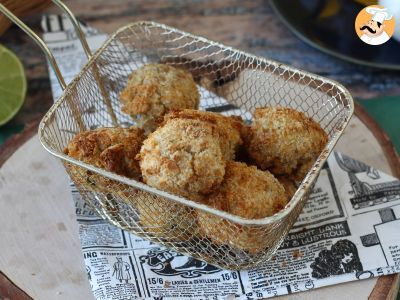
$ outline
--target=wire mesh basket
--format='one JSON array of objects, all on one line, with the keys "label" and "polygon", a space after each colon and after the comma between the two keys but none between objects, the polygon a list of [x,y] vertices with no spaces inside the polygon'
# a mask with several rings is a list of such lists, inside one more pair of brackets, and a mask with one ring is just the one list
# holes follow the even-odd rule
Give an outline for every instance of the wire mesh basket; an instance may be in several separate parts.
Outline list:
[{"label": "wire mesh basket", "polygon": [[[51,153],[60,158],[83,198],[100,216],[117,226],[154,242],[227,269],[243,269],[255,267],[269,259],[277,248],[297,218],[316,180],[324,162],[346,126],[353,112],[352,98],[346,89],[336,82],[231,48],[173,28],[152,22],[139,22],[125,26],[112,35],[92,57],[75,79],[67,86],[62,97],[53,105],[40,124],[39,137],[44,147]],[[131,119],[121,111],[119,95],[132,71],[149,62],[160,62],[183,68],[192,73],[201,93],[201,109],[218,111],[228,115],[238,115],[247,121],[251,121],[251,114],[256,107],[271,106],[284,106],[300,110],[319,123],[329,136],[329,142],[301,184],[294,196],[284,209],[271,217],[255,220],[245,219],[156,189],[137,181],[108,172],[69,157],[62,152],[71,139],[79,132],[95,128],[116,126],[127,127],[133,124]]]}]

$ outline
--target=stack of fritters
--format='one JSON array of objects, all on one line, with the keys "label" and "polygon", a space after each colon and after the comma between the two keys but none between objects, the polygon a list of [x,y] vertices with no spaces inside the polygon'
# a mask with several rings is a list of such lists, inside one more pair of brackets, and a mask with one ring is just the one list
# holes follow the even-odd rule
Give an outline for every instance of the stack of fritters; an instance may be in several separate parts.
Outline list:
[{"label": "stack of fritters", "polygon": [[[186,71],[162,64],[149,64],[135,71],[129,78],[127,86],[121,94],[122,110],[132,116],[148,135],[146,139],[141,129],[132,127],[128,129],[114,128],[105,128],[78,134],[67,147],[65,153],[75,158],[104,169],[137,180],[141,180],[150,186],[209,206],[215,209],[247,219],[261,219],[275,214],[285,207],[296,191],[296,186],[306,174],[327,143],[327,136],[323,129],[312,119],[293,109],[268,107],[256,109],[253,124],[246,126],[239,117],[228,117],[215,113],[196,110],[199,102],[199,93],[191,75]],[[140,224],[145,232],[168,240],[175,239],[186,240],[192,236],[205,237],[217,245],[225,245],[253,253],[263,250],[268,243],[256,227],[240,226],[215,215],[191,208],[145,192],[137,190],[133,193],[115,193],[137,208]],[[247,163],[235,161],[238,152],[247,153]]]}]

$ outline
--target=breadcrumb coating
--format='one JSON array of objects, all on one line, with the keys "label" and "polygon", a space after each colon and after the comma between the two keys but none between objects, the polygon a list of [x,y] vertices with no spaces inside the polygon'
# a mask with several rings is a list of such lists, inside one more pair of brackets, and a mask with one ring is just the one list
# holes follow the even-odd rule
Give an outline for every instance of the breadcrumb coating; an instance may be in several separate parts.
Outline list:
[{"label": "breadcrumb coating", "polygon": [[211,206],[241,217],[249,219],[258,219],[270,216],[282,209],[286,204],[285,192],[283,187],[275,177],[267,171],[262,171],[253,166],[248,166],[243,163],[231,161],[227,162],[224,180],[218,189],[209,196],[206,203]]},{"label": "breadcrumb coating", "polygon": [[[209,196],[205,203],[214,208],[248,219],[261,219],[272,215],[283,209],[287,202],[287,198],[284,188],[272,174],[267,171],[262,171],[253,166],[248,166],[242,163],[231,161],[227,162],[224,180],[219,188]],[[267,242],[263,238],[263,230],[257,230],[257,227],[244,227],[232,224],[223,219],[204,212],[198,211],[198,221],[200,229],[206,236],[218,244],[227,244],[245,250],[252,252],[256,252],[262,249]]]},{"label": "breadcrumb coating", "polygon": [[303,113],[290,108],[277,108],[268,107],[255,109],[254,117],[254,121],[251,127],[251,133],[248,151],[250,156],[254,161],[258,167],[264,170],[268,170],[277,175],[294,173],[299,169],[303,169],[302,174],[306,174],[308,170],[304,173],[303,165],[315,161],[327,143],[328,139],[327,135],[320,125],[311,118],[308,117]]},{"label": "breadcrumb coating", "polygon": [[69,143],[65,149],[64,153],[76,159],[117,174],[138,180],[142,177],[139,165],[135,158],[139,152],[145,135],[141,129],[134,127],[129,128],[101,128],[89,131],[78,133]]},{"label": "breadcrumb coating", "polygon": [[153,187],[178,195],[191,199],[196,200],[203,195],[212,192],[222,182],[225,172],[225,164],[218,139],[219,137],[216,127],[211,124],[197,120],[185,119],[173,119],[166,122],[148,137],[144,142],[139,155],[137,157],[139,160],[144,182]]},{"label": "breadcrumb coating", "polygon": [[236,152],[243,143],[243,141],[241,137],[241,133],[245,125],[243,123],[241,118],[237,116],[224,116],[218,113],[202,111],[190,109],[183,110],[175,110],[169,113],[164,117],[164,121],[167,122],[172,119],[179,119],[198,120],[209,123],[216,126],[218,130],[221,147],[225,161],[234,160]]},{"label": "breadcrumb coating", "polygon": [[200,97],[196,84],[191,74],[185,70],[176,68],[170,65],[153,63],[144,65],[135,71],[129,76],[127,84],[125,88],[120,95],[122,106],[121,110],[125,113],[130,115],[133,119],[137,121],[138,126],[144,129],[147,134],[155,130],[162,120],[163,115],[173,109],[183,109],[188,108],[197,109],[199,105]]}]

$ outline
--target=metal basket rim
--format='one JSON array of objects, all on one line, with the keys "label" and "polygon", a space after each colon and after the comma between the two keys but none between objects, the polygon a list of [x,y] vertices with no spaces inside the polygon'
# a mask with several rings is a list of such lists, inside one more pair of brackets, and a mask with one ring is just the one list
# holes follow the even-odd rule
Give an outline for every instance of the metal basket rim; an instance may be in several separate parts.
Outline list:
[{"label": "metal basket rim", "polygon": [[[315,179],[344,130],[347,126],[354,112],[354,104],[352,96],[344,86],[333,80],[286,65],[273,60],[251,54],[206,38],[183,31],[170,26],[152,21],[136,21],[128,24],[120,28],[110,35],[107,39],[88,61],[81,70],[67,86],[60,98],[55,102],[41,120],[38,130],[39,139],[43,147],[51,154],[63,160],[106,177],[150,193],[167,199],[211,214],[241,225],[252,225],[257,226],[270,224],[282,219],[291,212],[304,195],[311,187],[311,182]],[[298,188],[295,194],[283,209],[275,214],[261,219],[249,219],[240,217],[182,197],[162,191],[135,180],[124,177],[72,158],[63,153],[58,152],[51,149],[44,139],[44,131],[47,123],[52,117],[60,105],[64,102],[78,82],[83,74],[90,68],[108,45],[114,40],[117,35],[126,30],[136,26],[153,26],[173,31],[224,49],[234,51],[240,54],[277,67],[284,67],[286,70],[305,75],[315,80],[321,80],[334,86],[342,93],[347,101],[348,109],[348,114],[343,120],[342,126],[337,130],[315,162]]]}]

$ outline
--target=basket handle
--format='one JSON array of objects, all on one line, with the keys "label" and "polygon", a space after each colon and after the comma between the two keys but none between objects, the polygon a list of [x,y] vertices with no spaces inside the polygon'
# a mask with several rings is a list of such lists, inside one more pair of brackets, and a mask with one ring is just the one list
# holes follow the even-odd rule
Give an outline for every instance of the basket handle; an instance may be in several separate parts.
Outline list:
[{"label": "basket handle", "polygon": [[35,41],[44,53],[51,66],[55,73],[57,78],[60,85],[63,90],[67,87],[64,79],[61,73],[57,63],[53,55],[48,47],[40,37],[24,23],[16,16],[10,11],[2,4],[0,2],[0,12],[2,13],[15,24],[23,30],[31,39]]},{"label": "basket handle", "polygon": [[92,56],[92,53],[82,30],[79,23],[72,12],[71,11],[62,1],[58,0],[52,0],[52,2],[62,10],[69,18],[74,27],[76,33],[80,41],[86,55],[89,60]]},{"label": "basket handle", "polygon": [[[51,66],[54,71],[58,81],[62,89],[65,90],[66,84],[58,65],[52,53],[48,47],[42,39],[31,29],[15,15],[2,4],[0,2],[0,12],[2,13],[25,32],[30,38],[36,42],[41,49],[45,55]],[[72,23],[86,55],[89,60],[92,54],[84,35],[78,22],[73,14],[64,3],[59,0],[52,0],[52,2],[62,10],[69,18]]]},{"label": "basket handle", "polygon": [[[62,10],[69,18],[74,27],[75,32],[76,32],[81,44],[89,61],[92,56],[92,53],[82,30],[79,23],[71,11],[62,1],[58,0],[52,0],[52,2]],[[108,112],[111,118],[113,126],[118,126],[118,121],[115,113],[112,106],[109,95],[107,91],[102,83],[100,73],[98,68],[96,64],[93,64],[93,71],[96,82],[97,81],[99,89],[101,93]]]},{"label": "basket handle", "polygon": [[[25,32],[31,39],[35,41],[44,53],[52,68],[62,89],[65,90],[67,86],[63,76],[55,59],[51,51],[44,41],[32,30],[23,22],[2,4],[0,2],[0,12],[2,13]],[[52,0],[52,2],[62,10],[69,18],[80,41],[86,55],[89,60],[92,57],[92,53],[79,23],[69,8],[60,0]],[[94,72],[95,78],[98,84],[112,122],[114,126],[118,126],[117,118],[113,109],[107,92],[100,80],[100,75],[96,64],[94,64]],[[78,125],[83,130],[84,126],[81,118],[78,118]]]}]

